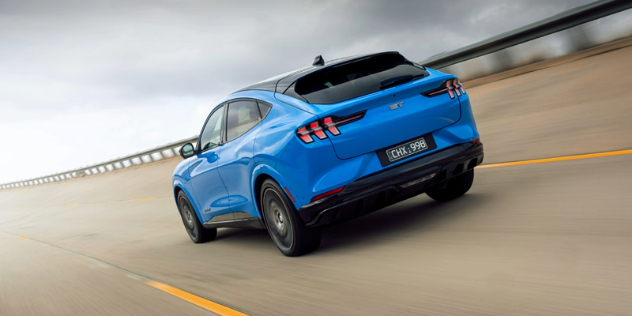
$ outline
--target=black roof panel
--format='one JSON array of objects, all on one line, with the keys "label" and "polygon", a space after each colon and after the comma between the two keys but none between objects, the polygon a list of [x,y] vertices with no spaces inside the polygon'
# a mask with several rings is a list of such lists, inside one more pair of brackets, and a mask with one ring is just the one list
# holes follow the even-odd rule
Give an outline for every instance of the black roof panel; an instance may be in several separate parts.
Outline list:
[{"label": "black roof panel", "polygon": [[299,79],[305,76],[323,69],[337,66],[352,61],[356,61],[364,58],[387,54],[400,54],[394,50],[390,52],[384,52],[380,53],[359,55],[335,59],[328,61],[322,66],[310,66],[287,73],[283,75],[276,76],[236,91],[237,92],[249,90],[261,90],[282,93],[297,97],[296,93],[286,93],[286,90],[295,82]]}]

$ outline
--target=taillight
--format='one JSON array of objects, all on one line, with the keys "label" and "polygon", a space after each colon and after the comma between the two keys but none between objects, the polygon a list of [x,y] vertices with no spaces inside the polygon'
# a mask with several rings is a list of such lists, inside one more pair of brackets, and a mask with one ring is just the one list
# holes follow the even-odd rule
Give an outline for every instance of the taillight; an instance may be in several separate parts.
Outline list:
[{"label": "taillight", "polygon": [[435,89],[422,93],[423,95],[428,97],[432,97],[446,93],[450,96],[451,99],[455,98],[455,95],[460,96],[466,94],[465,90],[461,82],[457,79],[451,79],[446,81],[439,87]]},{"label": "taillight", "polygon": [[306,143],[310,143],[314,141],[306,127],[302,127],[297,130],[297,134],[302,141]]},{"label": "taillight", "polygon": [[323,130],[323,128],[319,125],[318,121],[317,121],[310,123],[309,127],[312,133],[317,136],[320,140],[327,138],[327,136]]},{"label": "taillight", "polygon": [[357,113],[345,117],[329,116],[321,120],[314,121],[298,129],[296,133],[299,138],[305,143],[310,143],[314,142],[312,135],[322,140],[328,137],[325,131],[329,131],[333,137],[342,134],[338,128],[338,127],[361,119],[365,116],[365,111]]},{"label": "taillight", "polygon": [[330,117],[328,117],[323,120],[323,122],[325,127],[332,135],[336,136],[340,134],[340,132],[336,126],[336,123],[334,123],[332,118]]}]

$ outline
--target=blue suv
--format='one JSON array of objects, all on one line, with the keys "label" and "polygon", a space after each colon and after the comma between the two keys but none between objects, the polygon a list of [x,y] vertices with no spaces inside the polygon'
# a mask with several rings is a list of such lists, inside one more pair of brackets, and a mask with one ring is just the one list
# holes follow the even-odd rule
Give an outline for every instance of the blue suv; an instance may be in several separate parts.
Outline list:
[{"label": "blue suv", "polygon": [[184,159],[174,170],[173,186],[176,203],[189,236],[196,243],[213,240],[219,227],[266,228],[273,241],[285,256],[299,256],[319,247],[322,227],[348,220],[423,193],[438,201],[448,201],[463,195],[472,185],[475,166],[481,164],[484,155],[467,94],[459,80],[451,75],[424,67],[408,60],[395,51],[375,54],[349,57],[325,62],[319,55],[311,66],[260,82],[231,94],[210,112],[195,146],[190,143],[183,145],[179,152]]}]

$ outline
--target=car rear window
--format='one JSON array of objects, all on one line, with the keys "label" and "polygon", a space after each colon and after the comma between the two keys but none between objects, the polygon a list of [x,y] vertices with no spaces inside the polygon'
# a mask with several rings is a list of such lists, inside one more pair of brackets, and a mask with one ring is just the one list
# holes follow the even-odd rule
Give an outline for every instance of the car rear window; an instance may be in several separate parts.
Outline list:
[{"label": "car rear window", "polygon": [[379,91],[383,88],[382,82],[394,78],[406,76],[422,77],[429,74],[422,67],[412,63],[399,54],[385,54],[370,57],[330,67],[308,75],[300,79],[296,83],[294,90],[309,103],[322,104],[329,104],[336,103]]}]

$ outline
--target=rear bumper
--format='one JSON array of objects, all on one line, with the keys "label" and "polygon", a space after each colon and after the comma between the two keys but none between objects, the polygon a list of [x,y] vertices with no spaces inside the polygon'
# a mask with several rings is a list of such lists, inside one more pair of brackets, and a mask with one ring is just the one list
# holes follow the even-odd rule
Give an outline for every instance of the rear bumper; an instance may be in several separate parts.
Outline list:
[{"label": "rear bumper", "polygon": [[428,188],[446,181],[455,176],[473,168],[482,163],[484,155],[482,143],[475,144],[463,143],[436,152],[420,158],[370,175],[357,180],[346,186],[340,193],[303,206],[297,211],[307,226],[320,226],[343,221],[363,215],[422,193]]}]

